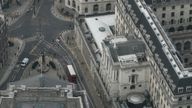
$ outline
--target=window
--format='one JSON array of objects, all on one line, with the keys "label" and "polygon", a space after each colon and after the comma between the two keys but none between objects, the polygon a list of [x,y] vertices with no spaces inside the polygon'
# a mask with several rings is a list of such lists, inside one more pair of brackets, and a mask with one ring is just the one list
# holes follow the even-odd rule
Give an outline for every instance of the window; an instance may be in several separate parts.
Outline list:
[{"label": "window", "polygon": [[68,5],[70,5],[70,0],[68,0]]},{"label": "window", "polygon": [[190,50],[191,48],[191,43],[192,42],[188,41],[184,43],[184,50]]},{"label": "window", "polygon": [[191,92],[191,86],[187,86],[186,88],[186,92]]},{"label": "window", "polygon": [[192,22],[192,17],[189,17],[189,22]]},{"label": "window", "polygon": [[175,6],[172,6],[172,9],[175,9]]},{"label": "window", "polygon": [[87,2],[89,0],[84,0]]},{"label": "window", "polygon": [[190,4],[190,7],[192,7],[192,4]]},{"label": "window", "polygon": [[171,20],[170,24],[174,24],[174,19],[171,19]]},{"label": "window", "polygon": [[166,14],[164,12],[162,15],[162,18],[165,18],[166,16]]},{"label": "window", "polygon": [[192,10],[191,11],[190,9],[189,14],[192,14]]},{"label": "window", "polygon": [[135,89],[135,85],[131,85],[130,88],[131,89]]},{"label": "window", "polygon": [[93,6],[93,11],[96,12],[99,10],[99,6],[97,4]]},{"label": "window", "polygon": [[131,82],[131,83],[135,83],[135,75],[132,75]]},{"label": "window", "polygon": [[111,9],[111,4],[109,3],[110,4],[106,4],[106,11],[112,10]]},{"label": "window", "polygon": [[170,27],[172,28],[169,28],[169,32],[175,32],[175,28],[174,27]]},{"label": "window", "polygon": [[127,87],[124,87],[124,89],[127,89]]},{"label": "window", "polygon": [[183,93],[183,87],[179,87],[178,89],[178,93]]},{"label": "window", "polygon": [[75,9],[76,5],[76,4],[74,0],[72,1],[72,5]]},{"label": "window", "polygon": [[186,63],[188,63],[188,58],[185,58],[184,61]]},{"label": "window", "polygon": [[88,8],[86,6],[85,11],[86,14],[88,12]]},{"label": "window", "polygon": [[184,15],[184,11],[181,11],[180,14],[180,16],[183,16]]},{"label": "window", "polygon": [[187,108],[190,108],[190,106],[187,106]]},{"label": "window", "polygon": [[175,13],[173,12],[171,12],[171,17],[174,17],[175,15]]},{"label": "window", "polygon": [[156,12],[157,11],[156,8],[152,8],[154,9],[152,10]]},{"label": "window", "polygon": [[78,8],[77,6],[79,12],[80,8],[78,5]]},{"label": "window", "polygon": [[181,5],[181,8],[184,8],[184,5]]},{"label": "window", "polygon": [[165,25],[165,21],[163,19],[161,23],[163,25]]},{"label": "window", "polygon": [[135,72],[135,69],[132,69],[132,72]]},{"label": "window", "polygon": [[180,18],[179,23],[184,23],[184,19],[182,18]]},{"label": "window", "polygon": [[190,100],[190,96],[187,96],[187,100]]},{"label": "window", "polygon": [[182,101],[182,97],[179,97],[178,101]]},{"label": "window", "polygon": [[162,10],[165,11],[166,9],[166,7],[163,7]]}]

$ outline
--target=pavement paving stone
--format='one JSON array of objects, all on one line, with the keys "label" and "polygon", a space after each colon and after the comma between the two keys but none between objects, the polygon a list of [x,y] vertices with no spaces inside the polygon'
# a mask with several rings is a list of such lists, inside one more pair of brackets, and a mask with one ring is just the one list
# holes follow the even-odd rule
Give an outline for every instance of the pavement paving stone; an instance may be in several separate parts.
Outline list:
[{"label": "pavement paving stone", "polygon": [[9,47],[8,50],[9,58],[8,56],[7,64],[4,68],[0,69],[0,85],[2,85],[7,79],[11,73],[18,61],[18,58],[22,51],[23,51],[24,43],[23,41],[17,38],[10,38],[9,40],[14,43],[14,46],[13,47]]},{"label": "pavement paving stone", "polygon": [[13,24],[18,20],[19,20],[20,17],[25,13],[26,13],[26,10],[27,12],[29,8],[30,9],[33,3],[33,0],[21,0],[22,5],[21,6],[15,5],[11,5],[10,8],[3,10],[5,15],[7,16],[7,21],[8,19],[7,23],[9,26]]}]

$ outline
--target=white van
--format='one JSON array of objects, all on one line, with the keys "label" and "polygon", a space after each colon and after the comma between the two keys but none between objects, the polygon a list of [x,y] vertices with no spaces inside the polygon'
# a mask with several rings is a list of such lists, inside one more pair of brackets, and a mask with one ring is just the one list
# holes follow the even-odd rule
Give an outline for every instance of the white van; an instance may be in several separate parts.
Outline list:
[{"label": "white van", "polygon": [[22,65],[23,67],[27,65],[29,61],[29,58],[24,58],[21,63],[21,67]]}]

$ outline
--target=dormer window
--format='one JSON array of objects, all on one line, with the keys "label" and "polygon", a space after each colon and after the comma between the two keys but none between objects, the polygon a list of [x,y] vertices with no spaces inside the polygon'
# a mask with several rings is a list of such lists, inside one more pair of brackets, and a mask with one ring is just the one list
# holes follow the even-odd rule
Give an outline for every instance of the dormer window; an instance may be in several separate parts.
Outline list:
[{"label": "dormer window", "polygon": [[186,88],[186,92],[191,92],[192,88],[191,86],[187,86]]},{"label": "dormer window", "polygon": [[183,87],[179,87],[178,89],[178,93],[183,93]]}]

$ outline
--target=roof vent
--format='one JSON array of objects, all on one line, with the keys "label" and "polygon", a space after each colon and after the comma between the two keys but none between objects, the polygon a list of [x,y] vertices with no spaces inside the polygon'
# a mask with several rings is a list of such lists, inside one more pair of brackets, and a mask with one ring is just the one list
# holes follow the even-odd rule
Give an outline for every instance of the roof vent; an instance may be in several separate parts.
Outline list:
[{"label": "roof vent", "polygon": [[105,32],[105,28],[103,27],[99,27],[99,31],[101,32]]}]

